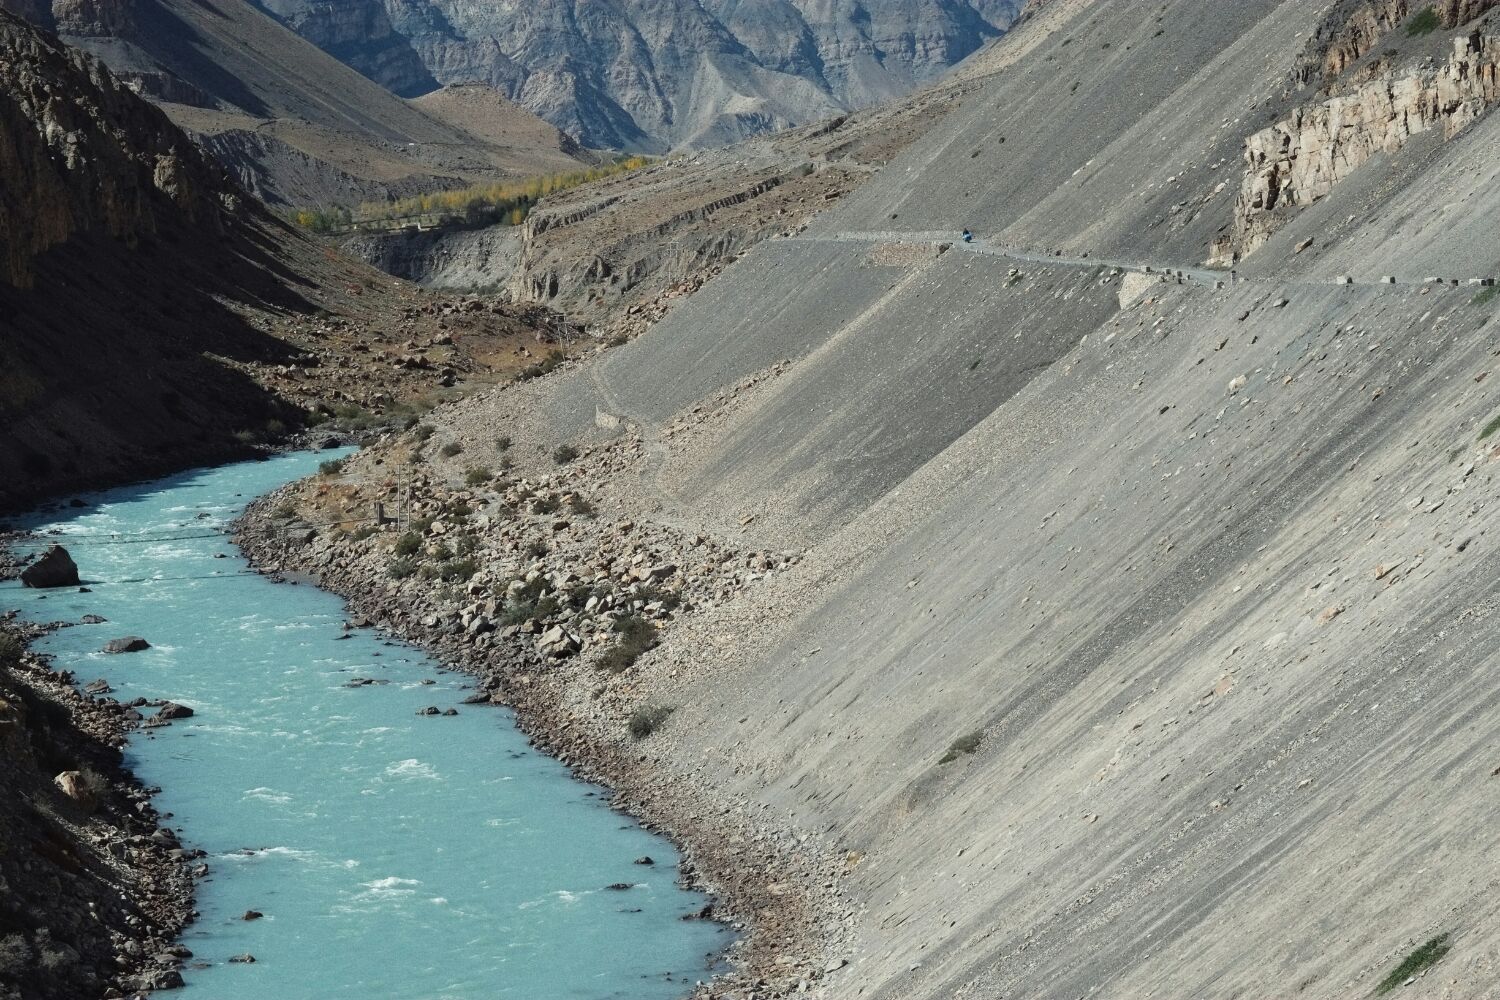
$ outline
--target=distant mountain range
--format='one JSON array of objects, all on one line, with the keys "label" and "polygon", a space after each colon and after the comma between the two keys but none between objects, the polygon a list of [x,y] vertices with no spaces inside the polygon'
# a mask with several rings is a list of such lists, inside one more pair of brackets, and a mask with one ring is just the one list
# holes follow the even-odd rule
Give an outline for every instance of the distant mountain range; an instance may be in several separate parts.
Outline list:
[{"label": "distant mountain range", "polygon": [[1021,0],[316,0],[261,0],[265,9],[308,40],[399,95],[411,97],[450,83],[486,83],[590,146],[658,151],[673,147],[717,145],[899,96],[940,74],[1006,30],[1022,6]]},{"label": "distant mountain range", "polygon": [[7,8],[104,61],[117,81],[161,106],[174,123],[188,131],[252,193],[274,205],[347,204],[517,176],[574,170],[588,157],[572,139],[487,87],[435,88],[421,101],[406,101],[322,51],[246,0],[0,0],[0,8]]}]

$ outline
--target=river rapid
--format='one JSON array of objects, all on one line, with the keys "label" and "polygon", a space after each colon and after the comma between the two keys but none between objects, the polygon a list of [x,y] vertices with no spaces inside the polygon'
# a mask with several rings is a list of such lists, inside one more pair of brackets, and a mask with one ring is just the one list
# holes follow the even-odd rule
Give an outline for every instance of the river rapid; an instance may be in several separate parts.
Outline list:
[{"label": "river rapid", "polygon": [[[303,453],[210,469],[86,497],[87,506],[34,515],[21,526],[61,536],[91,592],[26,590],[7,582],[1,602],[32,620],[76,622],[92,613],[108,623],[60,628],[37,645],[83,683],[103,677],[119,699],[169,699],[194,709],[193,717],[133,736],[126,762],[146,784],[162,786],[157,802],[187,847],[206,850],[210,874],[198,887],[200,918],[182,939],[195,955],[184,968],[186,1000],[336,1000],[476,1000],[480,998],[668,1000],[706,978],[728,941],[722,927],[683,917],[703,908],[706,898],[676,886],[679,858],[670,844],[608,808],[601,789],[576,781],[558,761],[532,750],[505,710],[463,705],[465,682],[413,648],[368,629],[345,630],[342,601],[309,585],[277,584],[251,571],[224,531],[251,498],[315,471],[322,456]],[[143,636],[152,648],[127,655],[100,652],[108,640],[128,635]],[[457,709],[457,716],[419,716],[427,706]],[[248,953],[254,964],[228,962]]]}]

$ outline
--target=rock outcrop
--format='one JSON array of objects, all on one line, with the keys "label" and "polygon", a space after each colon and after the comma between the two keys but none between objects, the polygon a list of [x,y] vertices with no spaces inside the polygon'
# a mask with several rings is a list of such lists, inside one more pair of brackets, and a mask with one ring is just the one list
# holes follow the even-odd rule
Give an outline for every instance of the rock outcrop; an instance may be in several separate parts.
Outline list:
[{"label": "rock outcrop", "polygon": [[1328,195],[1334,187],[1377,155],[1397,153],[1413,136],[1440,129],[1445,140],[1453,138],[1500,101],[1500,37],[1477,33],[1455,39],[1453,55],[1444,65],[1380,77],[1320,103],[1297,109],[1292,116],[1247,138],[1245,148],[1246,173],[1235,208],[1233,233],[1215,246],[1210,263],[1225,265],[1258,249],[1284,224],[1289,214]]},{"label": "rock outcrop", "polygon": [[193,145],[158,112],[124,88],[96,60],[44,39],[13,15],[0,10],[0,61],[8,68],[0,87],[0,130],[11,139],[0,148],[0,175],[5,177],[7,197],[0,204],[0,282],[23,288],[33,284],[35,257],[86,232],[98,232],[131,246],[182,220],[215,232],[231,191]]},{"label": "rock outcrop", "polygon": [[1303,64],[1297,72],[1297,81],[1302,84],[1333,80],[1377,48],[1395,31],[1405,25],[1417,14],[1430,8],[1442,28],[1449,29],[1468,23],[1500,4],[1500,0],[1441,0],[1435,4],[1421,0],[1344,0],[1321,22],[1304,49]]}]

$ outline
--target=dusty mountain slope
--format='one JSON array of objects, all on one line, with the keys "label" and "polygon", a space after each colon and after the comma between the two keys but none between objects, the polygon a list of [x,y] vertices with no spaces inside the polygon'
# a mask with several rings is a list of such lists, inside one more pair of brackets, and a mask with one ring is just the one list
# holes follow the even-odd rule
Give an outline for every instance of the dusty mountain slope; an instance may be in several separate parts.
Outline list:
[{"label": "dusty mountain slope", "polygon": [[84,484],[126,480],[231,454],[300,424],[315,405],[385,410],[397,402],[439,393],[442,382],[485,379],[526,365],[540,320],[478,302],[459,309],[318,246],[269,217],[156,109],[130,92],[94,59],[49,40],[9,14],[0,11],[0,54],[8,71],[0,81],[0,118],[7,141],[0,149],[0,172],[7,178],[0,204],[0,309],[6,331],[0,345],[0,507],[8,507]]},{"label": "dusty mountain slope", "polygon": [[[267,6],[305,37],[401,94],[420,92],[426,72],[443,83],[487,83],[589,145],[657,152],[676,147],[717,145],[900,96],[937,77],[1008,27],[1020,5],[1018,0],[759,0],[581,3],[563,0],[501,5],[443,0],[346,0],[331,4],[277,0]],[[395,38],[419,54],[424,73],[390,53]]]},{"label": "dusty mountain slope", "polygon": [[971,79],[935,85],[897,104],[873,108],[717,150],[700,151],[548,197],[534,209],[523,226],[356,235],[343,241],[344,248],[391,274],[437,288],[502,289],[515,302],[556,308],[605,337],[635,335],[760,240],[795,232],[879,171],[891,158],[926,133],[982,83]]},{"label": "dusty mountain slope", "polygon": [[[1447,934],[1452,951],[1399,996],[1493,997],[1500,963],[1492,802],[1500,732],[1500,627],[1494,569],[1496,296],[1468,279],[1500,276],[1494,155],[1500,135],[1488,60],[1500,23],[1492,3],[1337,2],[1056,3],[985,55],[1001,68],[930,133],[796,238],[764,241],[640,338],[526,388],[455,406],[438,433],[474,442],[510,435],[533,487],[590,496],[601,511],[752,552],[749,592],[707,601],[665,626],[666,643],[618,676],[559,666],[566,718],[632,759],[643,753],[701,798],[694,814],[789,828],[785,856],[825,860],[805,898],[824,915],[823,958],[769,972],[767,990],[867,998],[1366,996],[1420,944]],[[504,528],[511,547],[572,530],[516,510]],[[662,731],[637,744],[622,724],[635,708],[675,706]],[[587,450],[583,472],[555,471],[544,456],[563,441]],[[553,621],[592,638],[589,610],[562,606]],[[421,613],[455,624],[445,643],[465,646],[457,605]],[[344,589],[395,587],[351,570],[333,573]],[[538,669],[524,633],[513,653],[528,682]],[[706,855],[733,870],[714,837],[697,834]],[[463,468],[434,463],[451,495]],[[981,240],[943,249],[968,224]],[[688,592],[709,573],[681,567]]]},{"label": "dusty mountain slope", "polygon": [[508,116],[517,126],[487,132],[485,120],[470,114],[467,125],[445,117],[448,102],[440,98],[426,109],[402,100],[305,41],[244,0],[110,0],[86,6],[61,0],[31,15],[66,41],[98,56],[133,89],[162,104],[176,123],[201,138],[205,146],[236,173],[242,185],[268,202],[292,204],[347,203],[438,188],[496,176],[553,172],[576,167],[573,146],[558,133],[513,107]]}]

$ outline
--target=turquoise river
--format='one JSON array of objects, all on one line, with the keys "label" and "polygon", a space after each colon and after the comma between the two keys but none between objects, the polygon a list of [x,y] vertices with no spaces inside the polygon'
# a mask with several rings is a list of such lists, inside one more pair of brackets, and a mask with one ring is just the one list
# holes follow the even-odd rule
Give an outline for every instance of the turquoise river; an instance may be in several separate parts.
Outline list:
[{"label": "turquoise river", "polygon": [[[249,499],[314,471],[325,455],[292,455],[201,471],[86,497],[88,506],[35,515],[24,526],[61,535],[91,592],[26,590],[4,583],[0,607],[19,607],[30,620],[76,622],[91,613],[108,623],[61,628],[38,646],[83,682],[105,677],[120,698],[171,699],[195,709],[194,717],[133,736],[126,760],[144,782],[164,789],[156,800],[186,845],[207,851],[211,874],[198,888],[199,920],[188,929],[185,1000],[443,1000],[679,997],[708,976],[727,939],[718,925],[680,919],[704,906],[705,898],[677,887],[679,858],[671,845],[607,807],[602,790],[575,780],[560,763],[531,749],[505,710],[461,705],[465,683],[417,650],[369,629],[345,634],[341,599],[306,585],[277,584],[250,571],[223,531]],[[110,656],[99,652],[109,639],[127,635],[147,638],[150,650]],[[418,717],[428,705],[459,708],[456,717]],[[255,964],[228,964],[242,952],[254,955]],[[240,917],[253,908],[265,917],[248,923]],[[355,677],[387,682],[351,688]]]}]

